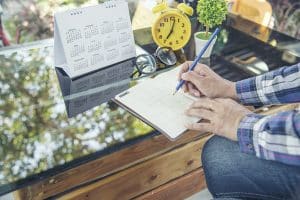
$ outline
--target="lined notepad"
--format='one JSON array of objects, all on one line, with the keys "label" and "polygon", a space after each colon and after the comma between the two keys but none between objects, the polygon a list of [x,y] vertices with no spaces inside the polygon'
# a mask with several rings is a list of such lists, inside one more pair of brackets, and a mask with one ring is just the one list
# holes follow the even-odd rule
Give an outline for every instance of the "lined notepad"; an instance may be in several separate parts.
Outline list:
[{"label": "lined notepad", "polygon": [[179,91],[174,97],[172,94],[178,82],[177,78],[179,70],[179,67],[178,67],[170,71],[163,73],[152,79],[144,80],[136,86],[116,96],[115,101],[132,113],[143,120],[157,130],[166,135],[169,139],[174,140],[188,129],[184,128],[186,123],[194,123],[200,120],[196,118],[186,116],[184,113],[187,108],[192,104],[195,98],[186,95]]}]

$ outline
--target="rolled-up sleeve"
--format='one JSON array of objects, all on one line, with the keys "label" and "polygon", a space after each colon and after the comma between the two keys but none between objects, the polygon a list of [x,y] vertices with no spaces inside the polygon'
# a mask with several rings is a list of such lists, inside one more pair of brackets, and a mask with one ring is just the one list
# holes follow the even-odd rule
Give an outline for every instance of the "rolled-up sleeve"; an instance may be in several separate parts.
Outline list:
[{"label": "rolled-up sleeve", "polygon": [[256,114],[252,114],[248,115],[241,120],[238,130],[238,140],[241,151],[244,153],[252,154],[262,159],[278,161],[287,164],[300,166],[300,114],[299,110],[293,110],[291,111],[283,112],[275,114],[276,115],[267,116]]},{"label": "rolled-up sleeve", "polygon": [[241,151],[245,153],[251,154],[255,154],[255,152],[253,144],[253,128],[255,124],[256,123],[265,116],[262,115],[254,114],[250,114],[241,120],[240,125],[238,131],[238,138]]},{"label": "rolled-up sleeve", "polygon": [[236,89],[238,97],[241,103],[245,105],[261,106],[264,105],[279,104],[300,102],[300,63],[296,64],[297,65],[287,67],[283,67],[277,70],[269,72],[265,74],[247,79],[240,81],[236,83]]}]

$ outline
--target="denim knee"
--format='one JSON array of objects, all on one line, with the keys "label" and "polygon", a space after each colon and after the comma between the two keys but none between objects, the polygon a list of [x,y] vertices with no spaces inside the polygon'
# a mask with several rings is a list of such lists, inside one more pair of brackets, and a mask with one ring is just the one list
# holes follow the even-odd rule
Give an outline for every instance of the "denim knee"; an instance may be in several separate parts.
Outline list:
[{"label": "denim knee", "polygon": [[229,197],[247,199],[265,199],[269,200],[274,199],[291,199],[286,197],[290,197],[289,192],[293,190],[284,186],[291,184],[291,177],[295,177],[298,173],[292,173],[292,170],[286,169],[289,166],[285,166],[279,163],[261,160],[252,155],[241,153],[239,147],[238,143],[218,136],[214,136],[204,146],[202,153],[202,163],[205,174],[207,186],[212,195],[216,198],[223,197]]},{"label": "denim knee", "polygon": [[213,176],[214,178],[215,170],[214,172],[215,166],[213,165],[218,165],[217,162],[218,161],[214,161],[215,157],[215,153],[216,149],[218,149],[219,138],[216,136],[211,137],[206,143],[203,148],[201,159],[202,159],[202,163],[203,169],[205,174],[206,182],[208,189],[213,195],[213,197],[215,193],[212,182]]},{"label": "denim knee", "polygon": [[224,179],[224,175],[232,172],[238,169],[234,168],[236,167],[233,154],[234,151],[238,150],[238,145],[234,142],[228,140],[224,138],[217,136],[213,136],[204,146],[202,153],[202,163],[205,174],[207,186],[210,192],[215,196],[219,193],[223,193],[222,188],[224,188],[224,183],[226,186],[226,181],[229,181]]}]

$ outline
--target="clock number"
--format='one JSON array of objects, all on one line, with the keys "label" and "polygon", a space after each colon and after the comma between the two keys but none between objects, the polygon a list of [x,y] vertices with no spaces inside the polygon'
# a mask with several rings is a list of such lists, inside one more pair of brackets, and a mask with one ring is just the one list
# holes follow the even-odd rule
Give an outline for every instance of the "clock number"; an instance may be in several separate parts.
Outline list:
[{"label": "clock number", "polygon": [[180,40],[184,40],[184,36],[179,37],[182,39]]},{"label": "clock number", "polygon": [[171,42],[169,42],[169,45],[172,46],[174,44]]},{"label": "clock number", "polygon": [[186,30],[183,30],[184,35],[186,32]]},{"label": "clock number", "polygon": [[176,40],[176,44],[179,44],[179,42],[180,41]]},{"label": "clock number", "polygon": [[182,22],[182,28],[186,27],[185,26],[184,22],[183,24]]},{"label": "clock number", "polygon": [[160,23],[160,27],[164,27],[164,23]]},{"label": "clock number", "polygon": [[168,40],[164,40],[164,43],[168,42],[166,41]]},{"label": "clock number", "polygon": [[159,39],[162,39],[162,35],[159,35]]},{"label": "clock number", "polygon": [[180,19],[178,17],[178,23],[180,23]]},{"label": "clock number", "polygon": [[160,29],[157,30],[160,34],[161,30]]},{"label": "clock number", "polygon": [[164,22],[168,22],[168,18],[164,18]]}]

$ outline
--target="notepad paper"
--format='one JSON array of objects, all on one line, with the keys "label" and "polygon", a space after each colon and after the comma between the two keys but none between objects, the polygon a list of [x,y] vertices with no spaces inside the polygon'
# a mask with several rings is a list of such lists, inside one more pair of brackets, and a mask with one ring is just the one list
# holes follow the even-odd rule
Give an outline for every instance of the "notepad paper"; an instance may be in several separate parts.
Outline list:
[{"label": "notepad paper", "polygon": [[161,74],[153,79],[144,80],[136,86],[122,93],[115,98],[116,102],[143,120],[147,123],[163,133],[171,140],[175,139],[187,130],[184,126],[188,123],[194,123],[200,120],[196,118],[186,116],[184,113],[187,108],[195,101],[195,98],[190,97],[180,92],[175,95],[171,94],[173,93],[178,82],[177,78],[179,70],[179,67],[178,67],[170,71]]}]

